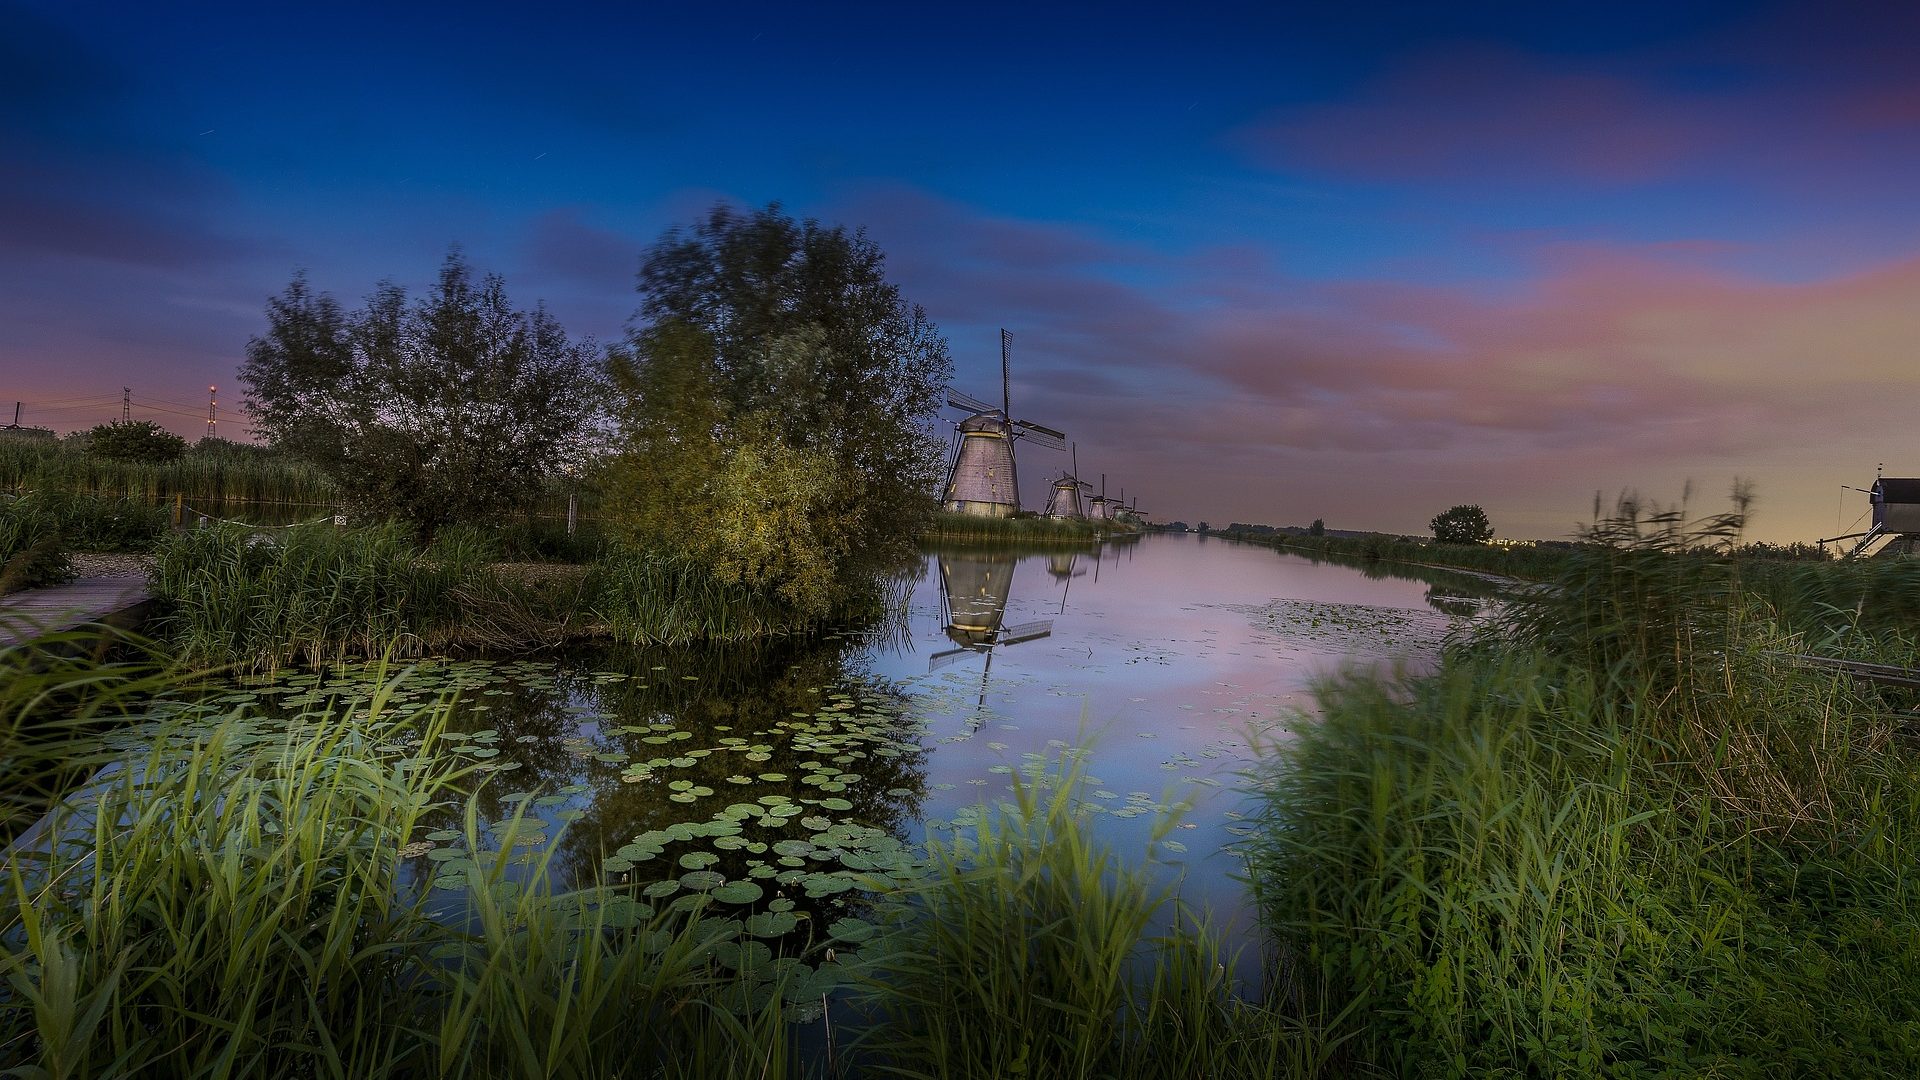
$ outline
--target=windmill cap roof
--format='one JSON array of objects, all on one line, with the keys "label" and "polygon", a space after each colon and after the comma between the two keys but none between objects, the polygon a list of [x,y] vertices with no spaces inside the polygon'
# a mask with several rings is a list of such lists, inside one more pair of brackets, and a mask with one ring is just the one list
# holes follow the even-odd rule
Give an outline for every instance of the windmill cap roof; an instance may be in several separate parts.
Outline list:
[{"label": "windmill cap roof", "polygon": [[1895,503],[1920,503],[1920,478],[1879,477],[1875,480],[1874,490],[1879,493],[1884,501]]},{"label": "windmill cap roof", "polygon": [[961,423],[958,428],[963,432],[982,431],[992,431],[997,432],[1005,430],[1005,423],[997,412],[977,413]]}]

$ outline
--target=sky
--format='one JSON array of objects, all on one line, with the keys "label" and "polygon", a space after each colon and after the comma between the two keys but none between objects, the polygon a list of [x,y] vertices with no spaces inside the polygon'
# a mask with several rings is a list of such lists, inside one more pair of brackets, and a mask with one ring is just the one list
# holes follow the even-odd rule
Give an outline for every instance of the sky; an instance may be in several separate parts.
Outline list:
[{"label": "sky", "polygon": [[[1480,504],[1504,537],[1562,538],[1623,489],[1710,514],[1737,477],[1757,487],[1753,538],[1804,541],[1854,530],[1873,471],[1920,476],[1920,37],[1920,5],[1645,4],[869,5],[179,5],[0,2],[0,398],[22,402],[22,421],[67,431],[118,416],[124,386],[138,415],[203,434],[208,386],[219,386],[221,435],[242,434],[234,372],[273,295],[299,270],[352,307],[382,279],[423,287],[454,244],[526,306],[544,301],[573,335],[618,342],[638,306],[633,276],[648,245],[721,201],[861,228],[886,252],[889,277],[944,330],[963,391],[995,397],[1000,327],[1012,331],[1014,413],[1069,433],[1082,469],[1159,518],[1416,532],[1449,505]],[[1066,457],[1032,446],[1020,455],[1028,504]]]}]

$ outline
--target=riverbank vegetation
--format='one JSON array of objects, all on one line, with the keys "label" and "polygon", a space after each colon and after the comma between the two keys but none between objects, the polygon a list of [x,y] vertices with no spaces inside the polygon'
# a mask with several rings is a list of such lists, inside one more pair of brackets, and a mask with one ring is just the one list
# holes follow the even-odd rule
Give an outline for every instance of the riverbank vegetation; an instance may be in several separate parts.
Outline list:
[{"label": "riverbank vegetation", "polygon": [[[536,831],[523,796],[505,821],[481,814],[495,770],[467,733],[450,729],[448,700],[410,703],[399,670],[365,697],[348,695],[269,721],[242,694],[189,710],[127,693],[173,677],[144,665],[65,667],[29,686],[13,676],[46,669],[40,644],[0,649],[0,696],[9,720],[44,719],[49,693],[66,699],[61,716],[120,711],[121,727],[63,723],[9,746],[8,767],[54,763],[85,782],[7,857],[0,892],[0,1058],[51,1077],[209,1075],[697,1077],[976,1076],[1019,1069],[1032,1076],[1314,1075],[1335,1051],[1318,1026],[1298,1022],[1285,995],[1261,1005],[1236,999],[1217,936],[1190,916],[1153,930],[1173,898],[1141,866],[1093,842],[1079,811],[1075,765],[1029,773],[1001,811],[930,848],[920,868],[867,876],[863,919],[778,901],[743,914],[772,888],[704,872],[613,873],[582,888],[559,889],[545,869],[562,838],[522,845]],[[671,904],[650,884],[678,876],[683,884]]]},{"label": "riverbank vegetation", "polygon": [[1907,867],[1920,840],[1920,784],[1904,722],[1913,695],[1795,665],[1789,655],[1840,648],[1849,656],[1914,657],[1911,624],[1872,601],[1848,611],[1811,597],[1783,607],[1749,585],[1741,562],[1683,553],[1732,542],[1745,506],[1685,529],[1676,514],[1627,505],[1591,530],[1546,584],[1513,597],[1505,617],[1452,652],[1437,675],[1389,684],[1351,677],[1320,691],[1320,715],[1272,753],[1255,782],[1265,808],[1249,852],[1264,923],[1340,1004],[1365,1018],[1350,1049],[1400,1075],[1912,1075],[1920,1061],[1911,995],[1887,992],[1920,974],[1920,930]]},{"label": "riverbank vegetation", "polygon": [[932,516],[923,536],[926,540],[949,541],[1002,541],[1019,544],[1056,544],[1083,546],[1110,535],[1137,533],[1138,527],[1126,523],[1060,519],[1028,514],[1006,517],[991,517],[937,511]]},{"label": "riverbank vegetation", "polygon": [[169,502],[177,496],[206,510],[238,503],[332,506],[334,487],[316,466],[296,457],[221,439],[201,440],[172,460],[152,461],[127,459],[89,453],[85,433],[67,439],[0,437],[0,491],[16,493],[35,492],[136,499],[154,503]]}]

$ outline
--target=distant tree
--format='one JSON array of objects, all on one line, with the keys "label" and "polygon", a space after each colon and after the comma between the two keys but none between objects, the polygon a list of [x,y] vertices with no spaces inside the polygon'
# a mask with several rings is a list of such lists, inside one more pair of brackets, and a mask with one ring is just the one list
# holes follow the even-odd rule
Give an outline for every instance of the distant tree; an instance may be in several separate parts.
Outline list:
[{"label": "distant tree", "polygon": [[186,440],[149,420],[105,422],[89,430],[83,437],[86,452],[93,456],[111,460],[150,463],[168,462],[179,459],[187,450]]},{"label": "distant tree", "polygon": [[1323,519],[1317,518],[1311,522],[1308,531],[1308,535],[1317,537],[1325,535],[1326,529]]},{"label": "distant tree", "polygon": [[1469,544],[1485,544],[1493,538],[1494,531],[1484,510],[1477,505],[1457,505],[1432,519],[1430,526],[1437,541],[1444,543]]},{"label": "distant tree", "polygon": [[609,478],[629,541],[689,549],[726,580],[777,593],[798,609],[822,615],[862,572],[908,554],[931,505],[943,455],[930,427],[952,369],[945,343],[925,314],[884,277],[883,253],[861,233],[793,219],[774,206],[747,214],[718,206],[689,230],[672,229],[646,254],[638,283],[643,303],[625,344],[612,357],[621,454]]},{"label": "distant tree", "polygon": [[519,508],[591,438],[604,386],[596,348],[590,341],[573,342],[542,305],[529,312],[514,309],[498,275],[478,276],[457,251],[446,258],[431,292],[411,303],[403,287],[383,281],[358,311],[346,312],[329,295],[313,293],[302,274],[268,304],[268,332],[251,340],[240,372],[254,429],[270,446],[312,460],[328,473],[352,509],[370,516],[400,518],[427,533],[452,522],[493,520]]},{"label": "distant tree", "polygon": [[1211,531],[1209,523],[1203,520],[1197,524],[1196,531],[1203,533]]}]

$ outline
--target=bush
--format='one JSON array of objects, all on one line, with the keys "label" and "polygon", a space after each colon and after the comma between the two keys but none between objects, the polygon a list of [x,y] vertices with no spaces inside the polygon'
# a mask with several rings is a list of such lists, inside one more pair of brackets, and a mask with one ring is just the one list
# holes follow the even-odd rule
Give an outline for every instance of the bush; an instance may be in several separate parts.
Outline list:
[{"label": "bush", "polygon": [[109,460],[153,464],[178,460],[187,450],[186,440],[166,430],[151,420],[112,422],[95,426],[84,435],[86,451],[89,455]]},{"label": "bush", "polygon": [[62,538],[60,516],[45,496],[30,495],[18,497],[0,497],[0,593],[61,583],[71,580],[74,575],[69,550]]}]

